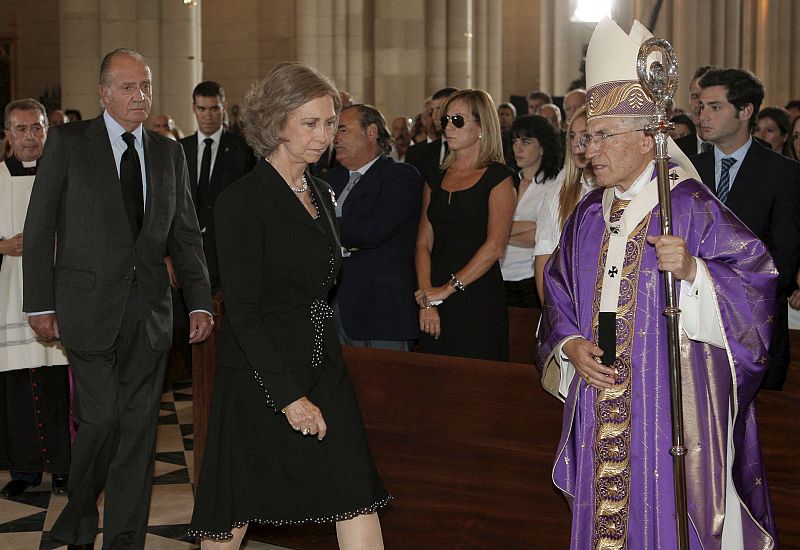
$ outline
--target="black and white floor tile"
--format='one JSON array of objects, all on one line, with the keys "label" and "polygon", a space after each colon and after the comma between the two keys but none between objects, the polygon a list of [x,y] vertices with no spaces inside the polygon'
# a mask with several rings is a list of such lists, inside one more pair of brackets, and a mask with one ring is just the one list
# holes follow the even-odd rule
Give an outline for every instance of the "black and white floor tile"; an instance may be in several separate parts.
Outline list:
[{"label": "black and white floor tile", "polygon": [[[192,390],[190,382],[173,383],[162,397],[153,488],[146,545],[147,550],[178,550],[198,548],[194,540],[186,536],[193,505],[193,437]],[[9,499],[0,498],[0,548],[4,550],[67,550],[64,544],[51,538],[49,531],[66,503],[66,496],[52,496],[49,475],[45,475],[42,484],[17,497]],[[283,550],[279,547],[249,540],[242,548],[249,550]],[[0,487],[10,480],[9,471],[0,471]],[[100,549],[102,545],[102,534],[95,540],[95,548]],[[103,496],[99,503],[102,518]]]}]

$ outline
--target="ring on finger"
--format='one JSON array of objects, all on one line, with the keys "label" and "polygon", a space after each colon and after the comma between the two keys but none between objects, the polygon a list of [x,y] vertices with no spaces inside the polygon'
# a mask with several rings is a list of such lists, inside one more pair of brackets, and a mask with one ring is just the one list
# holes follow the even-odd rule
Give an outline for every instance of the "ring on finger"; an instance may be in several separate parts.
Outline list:
[{"label": "ring on finger", "polygon": [[303,435],[308,435],[310,431],[308,428],[304,428],[302,431]]}]

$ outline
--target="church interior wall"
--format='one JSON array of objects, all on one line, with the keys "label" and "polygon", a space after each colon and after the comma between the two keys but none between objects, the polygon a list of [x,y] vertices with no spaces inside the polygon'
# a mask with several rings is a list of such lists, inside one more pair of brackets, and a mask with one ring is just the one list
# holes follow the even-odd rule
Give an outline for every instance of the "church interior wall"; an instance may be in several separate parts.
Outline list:
[{"label": "church interior wall", "polygon": [[[568,22],[564,0],[404,0],[201,0],[187,4],[182,0],[144,0],[133,5],[115,0],[0,0],[0,53],[10,45],[12,96],[44,98],[50,107],[57,103],[60,90],[64,108],[83,107],[89,117],[97,112],[96,67],[102,52],[129,41],[150,59],[156,81],[153,113],[170,112],[186,132],[195,130],[190,105],[191,87],[200,79],[220,80],[227,90],[229,104],[240,104],[248,87],[281,60],[297,60],[315,65],[361,101],[375,104],[389,118],[403,114],[412,116],[421,110],[423,98],[444,85],[485,87],[498,102],[539,88],[560,96],[580,73],[581,54],[592,25]],[[752,69],[766,84],[767,95],[763,105],[781,104],[800,95],[800,35],[800,3],[793,0],[710,0],[706,2],[675,1],[663,4],[654,33],[671,41],[679,58],[681,83],[675,102],[686,107],[691,74],[697,65],[708,63]],[[618,0],[614,15],[624,29],[636,17],[647,24],[656,0]]]}]

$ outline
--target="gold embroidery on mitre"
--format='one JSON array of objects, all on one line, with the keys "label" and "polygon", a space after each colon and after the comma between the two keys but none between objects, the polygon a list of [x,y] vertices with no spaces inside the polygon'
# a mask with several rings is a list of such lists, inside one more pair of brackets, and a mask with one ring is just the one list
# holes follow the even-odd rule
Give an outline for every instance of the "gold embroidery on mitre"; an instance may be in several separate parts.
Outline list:
[{"label": "gold embroidery on mitre", "polygon": [[[597,394],[595,402],[594,465],[594,513],[592,546],[594,550],[624,550],[627,546],[630,480],[631,388],[631,361],[638,280],[646,234],[650,219],[648,214],[630,234],[626,248],[616,320],[617,346],[614,367],[620,372],[616,382],[611,388],[600,390]],[[607,231],[603,240],[596,278],[595,297],[593,309],[593,323],[595,342],[597,335],[600,296],[608,248],[609,235]],[[628,203],[616,200],[612,208],[611,222],[619,219]]]},{"label": "gold embroidery on mitre", "polygon": [[587,115],[590,118],[604,115],[633,116],[652,114],[652,102],[638,82],[634,81],[617,81],[599,84],[589,91],[587,101]]}]

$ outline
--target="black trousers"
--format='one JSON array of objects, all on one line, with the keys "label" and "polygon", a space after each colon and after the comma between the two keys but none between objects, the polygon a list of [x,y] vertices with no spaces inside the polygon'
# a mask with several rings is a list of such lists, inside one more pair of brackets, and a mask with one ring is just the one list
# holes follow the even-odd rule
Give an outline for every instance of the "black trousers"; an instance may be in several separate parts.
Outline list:
[{"label": "black trousers", "polygon": [[0,429],[2,433],[0,448],[0,467],[10,469],[12,479],[18,479],[37,484],[41,481],[42,472],[64,474],[69,471],[70,461],[68,368],[65,364],[25,369],[21,369],[0,373]]},{"label": "black trousers", "polygon": [[788,320],[788,296],[779,292],[776,302],[776,310],[774,326],[768,356],[768,367],[764,378],[761,384],[762,389],[781,391],[788,373],[788,367],[790,360],[790,350]]},{"label": "black trousers", "polygon": [[503,280],[506,292],[506,299],[508,307],[541,308],[541,303],[539,299],[534,277],[515,281]]},{"label": "black trousers", "polygon": [[134,285],[131,289],[120,333],[111,349],[98,352],[66,349],[74,375],[74,412],[78,430],[73,446],[68,491],[68,503],[52,529],[52,537],[73,544],[85,544],[93,541],[98,531],[97,497],[105,489],[103,548],[138,549],[144,546],[152,483],[158,415],[168,352],[153,350],[146,332],[144,320],[147,314],[139,288]]}]

